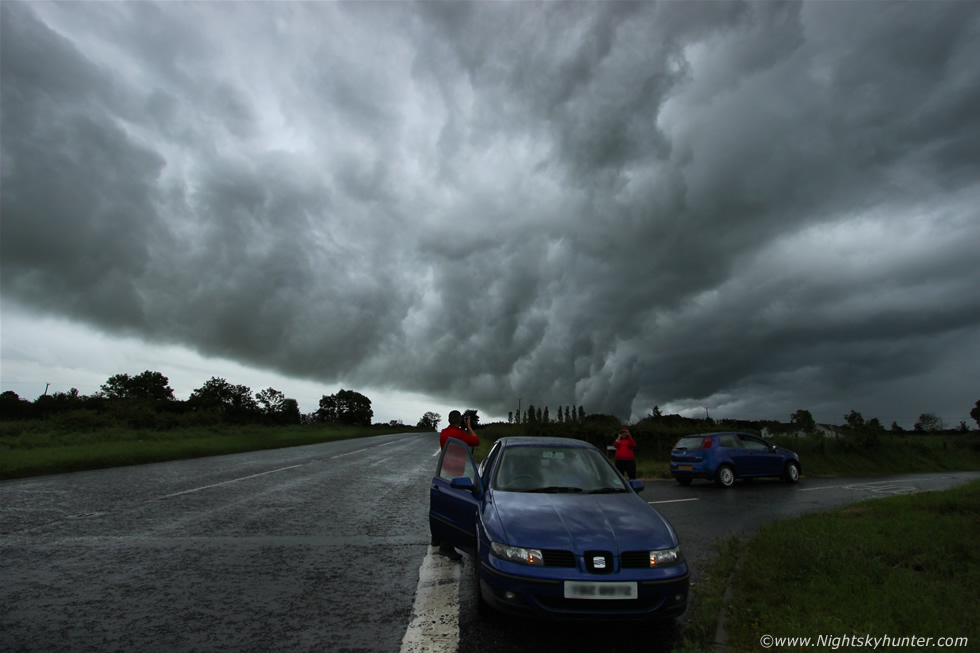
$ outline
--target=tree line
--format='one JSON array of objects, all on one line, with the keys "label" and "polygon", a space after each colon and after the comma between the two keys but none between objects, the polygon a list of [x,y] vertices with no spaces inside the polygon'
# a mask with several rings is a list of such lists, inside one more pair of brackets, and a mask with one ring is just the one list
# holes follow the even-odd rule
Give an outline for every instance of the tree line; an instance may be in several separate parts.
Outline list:
[{"label": "tree line", "polygon": [[213,377],[192,391],[187,401],[177,399],[167,377],[158,372],[148,370],[137,375],[119,374],[112,376],[93,395],[82,395],[75,387],[67,392],[46,393],[32,402],[21,398],[13,391],[0,392],[0,420],[26,420],[58,417],[78,428],[103,426],[120,423],[137,428],[168,428],[214,424],[253,424],[286,425],[310,423],[330,423],[370,426],[374,415],[371,400],[359,392],[343,389],[334,394],[322,396],[317,410],[303,415],[296,400],[271,387],[253,393],[249,386],[233,384],[221,377]]}]

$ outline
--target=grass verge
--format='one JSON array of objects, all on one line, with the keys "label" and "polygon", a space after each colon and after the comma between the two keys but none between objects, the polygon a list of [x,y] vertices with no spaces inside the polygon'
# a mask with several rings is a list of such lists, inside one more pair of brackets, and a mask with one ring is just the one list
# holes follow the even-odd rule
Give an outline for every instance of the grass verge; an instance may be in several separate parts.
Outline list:
[{"label": "grass verge", "polygon": [[[733,596],[726,620],[730,651],[783,651],[807,649],[828,650],[860,638],[930,638],[934,648],[941,638],[976,638],[980,625],[976,606],[980,604],[980,550],[975,546],[980,534],[980,481],[953,490],[871,500],[838,511],[816,514],[768,525],[738,549],[739,563],[732,577]],[[707,613],[696,618],[709,622],[718,595],[728,583],[722,572],[734,563],[725,561],[697,593],[709,597],[694,609]],[[686,634],[684,651],[709,651],[713,649],[711,628],[693,626]],[[890,650],[915,650],[923,646],[917,646],[889,646]],[[807,646],[792,638],[811,638]]]},{"label": "grass verge", "polygon": [[723,607],[724,597],[743,544],[733,533],[726,538],[717,540],[715,544],[716,557],[707,562],[700,574],[697,583],[691,587],[690,604],[684,630],[684,638],[680,646],[675,649],[678,653],[696,653],[713,650],[719,617]]},{"label": "grass verge", "polygon": [[163,431],[122,428],[111,428],[81,432],[64,432],[47,430],[21,431],[14,435],[0,434],[0,479],[5,479],[113,467],[305,445],[384,434],[417,431],[410,427],[369,427],[322,425],[273,426],[244,426],[196,427]]}]

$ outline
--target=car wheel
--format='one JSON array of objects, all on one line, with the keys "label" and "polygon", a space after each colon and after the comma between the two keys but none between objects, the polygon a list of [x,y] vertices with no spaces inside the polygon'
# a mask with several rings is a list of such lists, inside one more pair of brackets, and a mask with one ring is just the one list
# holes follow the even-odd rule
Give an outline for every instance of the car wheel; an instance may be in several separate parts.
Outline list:
[{"label": "car wheel", "polygon": [[790,483],[795,483],[799,480],[800,472],[799,467],[793,462],[787,462],[784,472],[783,478]]},{"label": "car wheel", "polygon": [[691,478],[683,478],[675,477],[675,480],[680,484],[684,486],[687,486],[691,484],[692,480]]},{"label": "car wheel", "polygon": [[718,485],[727,488],[732,487],[735,480],[735,473],[732,467],[728,465],[721,465],[718,469],[715,476],[715,480]]}]

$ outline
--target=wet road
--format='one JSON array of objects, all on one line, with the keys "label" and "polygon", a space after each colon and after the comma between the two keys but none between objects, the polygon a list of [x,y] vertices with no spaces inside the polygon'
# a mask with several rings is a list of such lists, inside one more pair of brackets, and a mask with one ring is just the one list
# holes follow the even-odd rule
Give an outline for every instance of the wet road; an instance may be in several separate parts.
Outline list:
[{"label": "wet road", "polygon": [[[313,446],[5,482],[0,487],[0,651],[405,651],[403,637],[418,644],[413,650],[458,650],[462,653],[520,650],[668,651],[680,635],[677,629],[658,630],[650,625],[616,626],[576,623],[552,625],[493,617],[478,622],[473,616],[471,562],[453,565],[431,556],[427,526],[428,480],[435,467],[438,438],[433,434],[378,437]],[[871,498],[952,487],[980,477],[980,472],[867,478],[805,479],[793,486],[776,481],[758,481],[726,490],[701,482],[684,488],[672,481],[651,481],[641,496],[662,512],[677,529],[697,583],[700,563],[712,556],[714,541],[732,531],[748,536],[764,523]],[[411,629],[422,608],[431,622],[446,625],[431,642],[432,628]],[[430,593],[443,601],[424,606]]]},{"label": "wet road", "polygon": [[0,651],[398,651],[411,614],[421,563],[428,549],[427,481],[435,466],[437,434],[377,437],[297,448],[2,482],[0,493]]}]

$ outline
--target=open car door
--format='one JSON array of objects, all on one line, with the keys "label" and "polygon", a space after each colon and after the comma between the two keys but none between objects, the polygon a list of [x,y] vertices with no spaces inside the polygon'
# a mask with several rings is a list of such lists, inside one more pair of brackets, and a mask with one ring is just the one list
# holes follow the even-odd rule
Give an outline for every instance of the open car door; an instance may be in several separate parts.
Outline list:
[{"label": "open car door", "polygon": [[484,492],[477,466],[467,445],[457,439],[449,438],[441,453],[436,473],[431,482],[429,520],[433,543],[447,543],[471,554],[475,552],[475,532],[477,516]]}]

